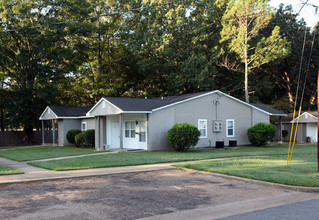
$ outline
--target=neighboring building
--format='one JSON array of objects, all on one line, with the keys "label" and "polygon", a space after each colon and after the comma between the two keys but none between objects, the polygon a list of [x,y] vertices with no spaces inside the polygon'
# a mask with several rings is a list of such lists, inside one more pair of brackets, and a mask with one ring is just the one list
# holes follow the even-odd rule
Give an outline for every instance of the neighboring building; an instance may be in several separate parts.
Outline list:
[{"label": "neighboring building", "polygon": [[[318,128],[318,112],[316,111],[305,111],[300,115],[299,120],[297,131],[296,142],[298,143],[317,142]],[[285,138],[288,142],[290,138],[292,122],[294,122],[294,127],[296,127],[296,124],[298,120],[298,112],[296,112],[296,115],[294,121],[293,119],[293,115],[292,113],[285,117],[283,120],[282,130],[286,130],[288,133]],[[294,138],[294,132],[293,130],[293,134],[292,138]]]},{"label": "neighboring building", "polygon": [[[151,151],[171,149],[169,144],[167,131],[175,124],[184,123],[189,123],[197,126],[201,133],[200,139],[196,147],[200,147],[215,146],[216,140],[224,140],[227,146],[229,140],[236,140],[238,145],[245,145],[249,144],[247,136],[247,129],[259,122],[269,123],[271,116],[285,116],[287,115],[267,106],[258,104],[249,104],[217,90],[216,91],[197,93],[166,97],[151,99],[127,98],[103,97],[87,113],[85,118],[79,117],[79,120],[93,120],[95,125],[95,141],[96,149],[115,149],[119,148],[136,149],[143,149]],[[41,116],[40,121],[46,118]]]},{"label": "neighboring building", "polygon": [[[57,144],[60,146],[69,145],[69,144],[66,138],[66,133],[70,130],[75,128],[80,129],[84,131],[88,129],[95,129],[95,124],[94,117],[85,116],[86,114],[92,107],[76,107],[54,106],[48,106],[41,115],[39,119],[42,121],[42,130],[44,130],[44,121],[51,121],[53,134],[53,144],[56,145],[56,136],[55,132],[56,128],[55,127],[57,123],[58,130],[57,128],[58,133]],[[43,137],[42,142],[45,143],[44,136]]]}]

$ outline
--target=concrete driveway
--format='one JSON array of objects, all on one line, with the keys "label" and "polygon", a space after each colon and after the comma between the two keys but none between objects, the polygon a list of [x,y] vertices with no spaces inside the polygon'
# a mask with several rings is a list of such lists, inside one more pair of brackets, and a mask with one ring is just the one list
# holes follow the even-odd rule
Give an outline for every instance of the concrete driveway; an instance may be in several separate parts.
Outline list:
[{"label": "concrete driveway", "polygon": [[91,177],[84,177],[65,179],[0,185],[1,196],[0,205],[0,215],[2,219],[137,219],[141,218],[156,219],[214,219],[261,209],[312,199],[319,198],[319,194],[295,192],[271,186],[262,185],[242,180],[229,179],[196,172],[192,173],[176,169],[146,172],[114,174]]}]

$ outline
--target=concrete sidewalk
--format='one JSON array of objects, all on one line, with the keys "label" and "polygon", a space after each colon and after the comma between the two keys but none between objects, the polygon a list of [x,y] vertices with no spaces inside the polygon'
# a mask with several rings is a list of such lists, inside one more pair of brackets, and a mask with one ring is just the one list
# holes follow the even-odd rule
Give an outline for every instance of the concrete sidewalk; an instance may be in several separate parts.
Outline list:
[{"label": "concrete sidewalk", "polygon": [[[80,170],[58,171],[54,171],[40,168],[28,165],[27,162],[18,162],[3,158],[0,158],[0,164],[12,167],[19,170],[24,172],[24,174],[4,175],[0,176],[0,184],[17,183],[27,182],[31,181],[50,180],[69,178],[79,177],[94,176],[112,174],[128,173],[137,172],[144,172],[151,171],[173,169],[177,169],[168,164],[162,164],[140,165],[136,166],[116,167],[104,168],[86,169]],[[77,157],[76,155],[72,157]]]},{"label": "concrete sidewalk", "polygon": [[[140,172],[145,172],[163,170],[181,169],[187,172],[194,173],[200,173],[204,175],[210,175],[220,177],[227,179],[239,180],[251,183],[270,186],[284,189],[292,191],[307,192],[319,192],[319,187],[311,187],[293,186],[250,179],[240,177],[232,176],[221,174],[195,170],[184,168],[178,168],[171,166],[176,164],[194,162],[232,159],[230,158],[204,159],[205,160],[191,161],[175,162],[155,164],[130,166],[101,168],[87,169],[77,170],[57,171],[49,170],[32,166],[27,164],[27,163],[32,161],[20,162],[14,161],[0,157],[0,164],[8,166],[19,170],[24,172],[24,174],[0,175],[0,184],[19,183],[34,181],[52,180],[69,178],[94,176],[114,174],[118,174]],[[67,158],[83,157],[91,155],[89,154],[85,155],[67,156],[66,157],[54,158],[39,160],[33,160],[36,161],[42,161],[57,160]],[[112,152],[106,152],[101,154],[114,153]],[[246,156],[249,157],[257,157],[255,156]]]}]

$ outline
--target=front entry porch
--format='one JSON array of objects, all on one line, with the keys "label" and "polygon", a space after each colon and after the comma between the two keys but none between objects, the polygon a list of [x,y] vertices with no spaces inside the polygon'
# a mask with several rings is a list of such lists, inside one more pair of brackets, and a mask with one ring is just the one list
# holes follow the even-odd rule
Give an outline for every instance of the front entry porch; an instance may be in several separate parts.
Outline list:
[{"label": "front entry porch", "polygon": [[96,149],[102,150],[103,149],[136,149],[147,150],[148,136],[148,119],[147,114],[120,114],[118,115],[114,115],[100,116],[96,117],[97,122],[96,125],[96,132],[99,136],[96,141]]}]

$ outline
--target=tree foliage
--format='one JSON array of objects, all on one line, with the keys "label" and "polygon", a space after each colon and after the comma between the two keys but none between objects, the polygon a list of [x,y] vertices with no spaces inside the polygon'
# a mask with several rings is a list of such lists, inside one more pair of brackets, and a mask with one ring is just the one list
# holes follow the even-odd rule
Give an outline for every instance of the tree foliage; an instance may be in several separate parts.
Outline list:
[{"label": "tree foliage", "polygon": [[276,59],[287,55],[289,51],[288,44],[285,38],[280,37],[280,26],[275,26],[266,36],[262,36],[258,33],[269,24],[272,16],[272,11],[266,0],[246,0],[238,1],[230,0],[227,5],[222,21],[223,28],[221,32],[221,42],[229,41],[228,46],[231,52],[233,52],[238,55],[240,62],[244,64],[245,84],[245,98],[246,102],[249,102],[248,76],[251,70]]},{"label": "tree foliage", "polygon": [[[274,11],[262,0],[229,1],[231,0],[175,1],[170,2],[157,0],[149,1],[136,0],[132,1],[71,0],[28,0],[22,1],[0,0],[0,130],[22,128],[30,133],[32,129],[41,127],[38,118],[47,105],[87,106],[92,105],[102,96],[155,97],[212,90],[218,89],[241,99],[244,97],[243,84],[244,63],[246,58],[250,84],[249,89],[251,101],[266,103],[288,112],[294,99],[303,37],[306,28],[307,34],[305,55],[308,60],[312,36],[317,30],[311,31],[302,20],[297,20],[297,16],[290,7],[282,6]],[[316,92],[315,78],[318,60],[317,55],[310,58],[309,79],[306,85],[305,101],[304,106],[308,108],[315,108]],[[313,53],[318,54],[316,46]]]}]

